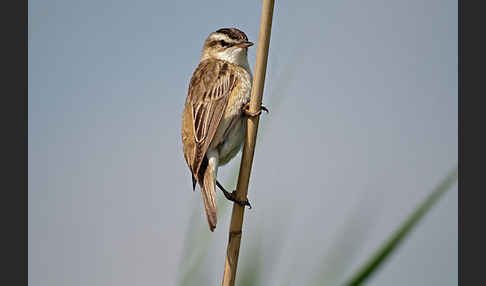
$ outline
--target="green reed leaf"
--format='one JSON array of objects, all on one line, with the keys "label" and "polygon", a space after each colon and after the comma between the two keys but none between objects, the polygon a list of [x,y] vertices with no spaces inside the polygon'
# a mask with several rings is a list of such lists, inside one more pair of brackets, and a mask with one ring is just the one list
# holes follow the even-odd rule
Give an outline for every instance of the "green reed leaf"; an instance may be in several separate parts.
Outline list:
[{"label": "green reed leaf", "polygon": [[457,179],[457,168],[456,166],[440,183],[421,203],[399,228],[390,236],[355,274],[350,277],[344,285],[349,286],[361,285],[366,279],[370,278],[383,263],[410,232],[445,192],[453,186]]}]

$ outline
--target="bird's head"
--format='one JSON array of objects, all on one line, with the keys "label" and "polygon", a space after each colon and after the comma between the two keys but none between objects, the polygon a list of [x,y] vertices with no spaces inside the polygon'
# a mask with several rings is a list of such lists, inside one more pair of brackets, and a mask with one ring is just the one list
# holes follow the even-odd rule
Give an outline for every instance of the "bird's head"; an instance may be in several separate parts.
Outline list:
[{"label": "bird's head", "polygon": [[253,43],[248,41],[248,39],[245,33],[235,28],[223,28],[214,32],[209,35],[204,43],[201,60],[214,59],[224,60],[243,67],[248,67],[247,51],[249,47],[253,45]]}]

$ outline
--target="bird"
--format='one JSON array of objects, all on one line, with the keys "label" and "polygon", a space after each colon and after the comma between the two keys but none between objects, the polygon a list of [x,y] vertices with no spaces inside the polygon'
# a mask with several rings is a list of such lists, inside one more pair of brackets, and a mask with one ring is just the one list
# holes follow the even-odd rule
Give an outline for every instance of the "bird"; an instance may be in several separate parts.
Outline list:
[{"label": "bird", "polygon": [[219,187],[223,192],[226,198],[243,206],[251,206],[248,200],[242,201],[236,199],[235,190],[231,193],[227,192],[217,179],[218,168],[226,164],[237,155],[243,144],[247,125],[246,116],[258,116],[262,110],[269,112],[263,105],[257,112],[250,112],[249,107],[253,77],[248,61],[248,48],[253,45],[244,32],[236,28],[222,28],[209,34],[204,43],[199,64],[194,71],[190,80],[182,117],[182,126],[181,130],[184,158],[191,172],[193,192],[197,183],[200,187],[204,206],[210,231],[213,232],[217,223],[217,211],[215,195],[215,186]]}]

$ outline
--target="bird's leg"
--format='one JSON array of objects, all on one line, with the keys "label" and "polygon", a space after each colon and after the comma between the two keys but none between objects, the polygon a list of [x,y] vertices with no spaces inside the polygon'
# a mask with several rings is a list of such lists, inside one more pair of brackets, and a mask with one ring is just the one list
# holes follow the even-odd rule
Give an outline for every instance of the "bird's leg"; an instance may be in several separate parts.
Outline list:
[{"label": "bird's leg", "polygon": [[236,203],[243,207],[245,206],[249,206],[250,210],[252,208],[250,202],[249,204],[249,200],[247,198],[245,201],[241,201],[236,199],[236,191],[234,191],[230,193],[227,191],[225,189],[219,182],[219,181],[215,180],[217,185],[224,194],[227,199]]},{"label": "bird's leg", "polygon": [[261,105],[260,110],[259,110],[256,112],[250,112],[249,107],[250,109],[250,104],[248,103],[244,105],[243,104],[242,111],[246,116],[253,117],[257,116],[261,114],[262,110],[268,113],[269,111],[265,106]]}]

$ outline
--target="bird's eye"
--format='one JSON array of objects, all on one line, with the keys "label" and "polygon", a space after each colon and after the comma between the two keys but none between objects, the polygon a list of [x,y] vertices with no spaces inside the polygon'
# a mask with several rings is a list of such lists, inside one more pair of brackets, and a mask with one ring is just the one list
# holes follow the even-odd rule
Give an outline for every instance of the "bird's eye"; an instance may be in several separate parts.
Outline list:
[{"label": "bird's eye", "polygon": [[222,47],[230,46],[229,45],[229,43],[228,43],[223,40],[220,41]]}]

